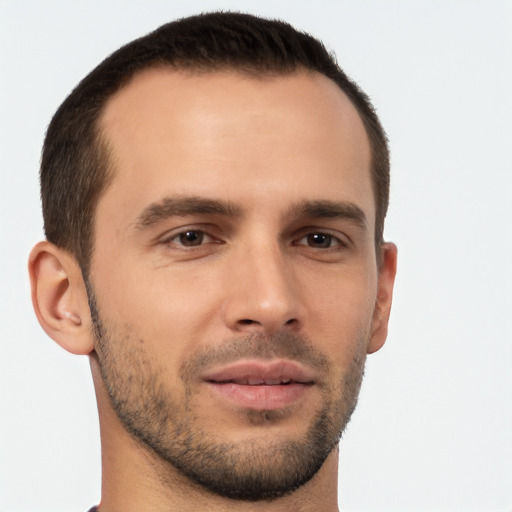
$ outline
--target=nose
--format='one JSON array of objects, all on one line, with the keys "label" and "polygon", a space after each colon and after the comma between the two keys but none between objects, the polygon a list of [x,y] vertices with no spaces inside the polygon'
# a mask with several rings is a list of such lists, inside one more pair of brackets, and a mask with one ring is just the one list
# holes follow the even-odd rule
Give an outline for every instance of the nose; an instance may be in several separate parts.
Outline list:
[{"label": "nose", "polygon": [[261,248],[246,251],[230,264],[229,275],[229,284],[226,288],[226,298],[224,304],[224,317],[226,325],[234,332],[249,334],[258,334],[273,335],[282,330],[297,331],[303,323],[304,310],[300,298],[299,284],[295,278],[293,266],[282,253],[278,246],[267,248]]}]

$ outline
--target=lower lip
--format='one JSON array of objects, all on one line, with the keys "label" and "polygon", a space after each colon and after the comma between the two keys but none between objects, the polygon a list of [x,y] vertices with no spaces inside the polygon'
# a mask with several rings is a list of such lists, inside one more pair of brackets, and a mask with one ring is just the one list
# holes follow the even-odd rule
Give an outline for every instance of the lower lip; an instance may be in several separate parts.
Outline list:
[{"label": "lower lip", "polygon": [[240,407],[259,411],[280,409],[298,402],[307,392],[311,388],[310,384],[291,383],[284,385],[243,385],[232,383],[218,383],[208,382],[209,387],[231,403]]}]

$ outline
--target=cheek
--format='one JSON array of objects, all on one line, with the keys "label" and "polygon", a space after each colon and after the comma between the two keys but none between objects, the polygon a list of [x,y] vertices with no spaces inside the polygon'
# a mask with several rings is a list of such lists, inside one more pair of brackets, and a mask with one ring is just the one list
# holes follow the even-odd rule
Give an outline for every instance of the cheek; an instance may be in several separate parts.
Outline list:
[{"label": "cheek", "polygon": [[193,343],[202,330],[212,321],[218,300],[212,293],[218,288],[191,272],[176,272],[168,268],[134,271],[132,266],[131,271],[119,265],[116,271],[97,273],[95,289],[102,312],[114,323],[131,332],[162,356],[177,358],[180,350]]},{"label": "cheek", "polygon": [[345,367],[350,364],[355,354],[360,350],[363,344],[365,349],[370,337],[373,314],[375,308],[376,292],[376,273],[369,272],[354,272],[329,280],[329,285],[324,287],[324,293],[310,294],[314,297],[314,303],[311,305],[308,330],[311,337],[324,344],[324,348],[338,365]]}]

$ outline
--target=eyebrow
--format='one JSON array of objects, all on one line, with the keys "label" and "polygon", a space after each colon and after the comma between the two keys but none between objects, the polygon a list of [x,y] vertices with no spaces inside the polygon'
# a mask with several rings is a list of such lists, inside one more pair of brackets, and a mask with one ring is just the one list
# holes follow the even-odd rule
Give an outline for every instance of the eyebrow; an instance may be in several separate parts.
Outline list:
[{"label": "eyebrow", "polygon": [[[188,197],[166,197],[159,201],[151,204],[144,209],[135,221],[135,227],[142,229],[152,226],[166,219],[177,216],[198,215],[219,215],[232,218],[238,218],[242,216],[242,208],[228,201],[194,196]],[[293,219],[308,218],[318,219],[322,218],[347,219],[364,228],[367,227],[367,219],[362,209],[354,203],[345,201],[317,200],[305,200],[290,206],[284,217]]]},{"label": "eyebrow", "polygon": [[306,200],[291,206],[287,213],[288,217],[300,219],[305,217],[312,218],[322,218],[345,219],[350,220],[360,227],[367,228],[367,218],[363,210],[354,203],[346,201],[316,200]]},{"label": "eyebrow", "polygon": [[204,198],[193,196],[189,197],[167,197],[157,202],[151,204],[142,211],[135,221],[135,226],[141,229],[152,226],[163,220],[176,216],[182,216],[202,214],[212,214],[230,217],[240,217],[242,214],[242,210],[228,201]]}]

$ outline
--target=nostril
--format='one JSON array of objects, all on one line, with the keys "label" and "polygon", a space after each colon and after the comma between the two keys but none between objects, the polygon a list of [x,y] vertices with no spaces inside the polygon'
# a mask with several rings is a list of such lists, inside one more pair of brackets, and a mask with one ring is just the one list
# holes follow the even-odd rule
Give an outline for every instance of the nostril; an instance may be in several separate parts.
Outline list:
[{"label": "nostril", "polygon": [[296,318],[292,318],[282,323],[278,321],[274,322],[270,320],[265,321],[261,321],[248,318],[240,318],[236,323],[239,329],[243,330],[248,329],[252,330],[255,329],[262,329],[265,331],[273,332],[278,330],[282,328],[291,329],[296,329],[299,324],[299,320]]}]

